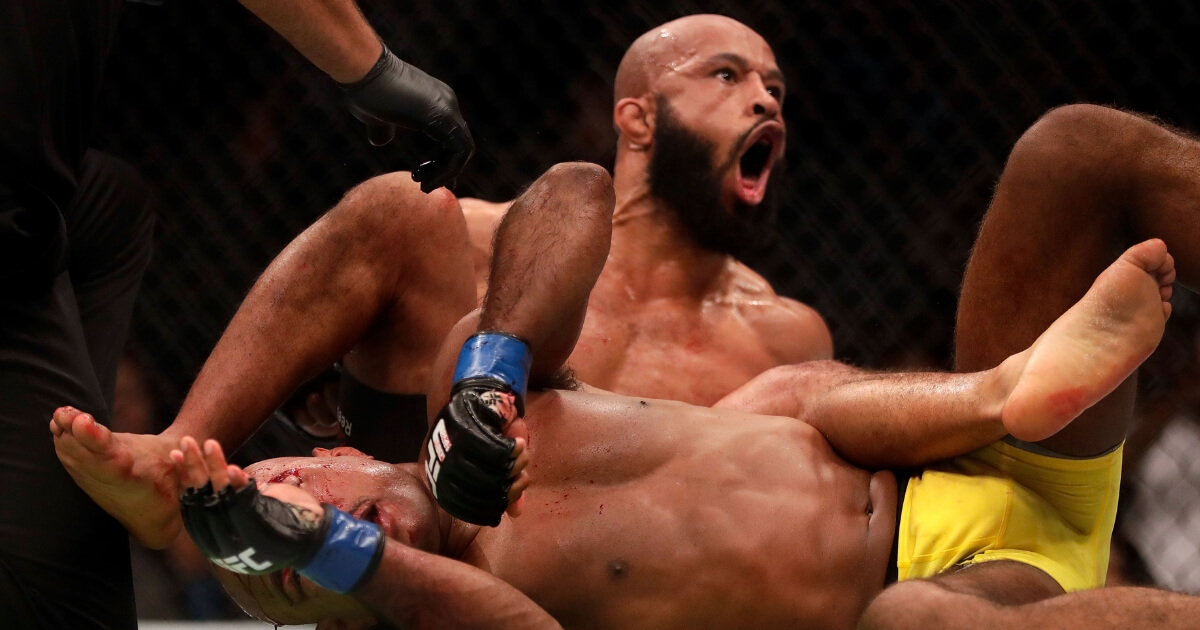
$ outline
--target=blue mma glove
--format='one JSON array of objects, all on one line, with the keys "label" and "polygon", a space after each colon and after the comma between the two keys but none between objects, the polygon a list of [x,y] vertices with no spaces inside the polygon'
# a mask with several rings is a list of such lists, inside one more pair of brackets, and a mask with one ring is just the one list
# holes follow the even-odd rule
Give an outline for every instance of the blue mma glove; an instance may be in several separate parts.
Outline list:
[{"label": "blue mma glove", "polygon": [[511,335],[495,331],[475,334],[465,342],[458,358],[450,400],[438,414],[426,444],[428,455],[425,468],[435,496],[441,506],[455,518],[478,525],[497,526],[508,505],[507,495],[512,483],[510,476],[515,459],[512,455],[516,441],[503,435],[502,428],[524,413],[524,403],[532,358],[525,342]]}]

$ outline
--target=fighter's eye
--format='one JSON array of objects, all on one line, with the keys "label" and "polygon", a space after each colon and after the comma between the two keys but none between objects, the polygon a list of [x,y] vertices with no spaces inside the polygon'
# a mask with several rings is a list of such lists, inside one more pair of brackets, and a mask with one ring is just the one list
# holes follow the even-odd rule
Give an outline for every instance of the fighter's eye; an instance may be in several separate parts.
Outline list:
[{"label": "fighter's eye", "polygon": [[782,87],[776,86],[771,86],[767,88],[767,92],[777,101],[782,101],[784,92]]},{"label": "fighter's eye", "polygon": [[722,68],[715,71],[712,75],[726,82],[733,82],[736,78],[736,74],[731,68]]}]

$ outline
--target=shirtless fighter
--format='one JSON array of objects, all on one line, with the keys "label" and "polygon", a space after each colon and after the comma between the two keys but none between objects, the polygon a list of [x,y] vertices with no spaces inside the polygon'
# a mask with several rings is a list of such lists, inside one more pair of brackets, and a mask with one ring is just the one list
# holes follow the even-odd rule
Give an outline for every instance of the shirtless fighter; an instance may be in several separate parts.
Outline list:
[{"label": "shirtless fighter", "polygon": [[[781,114],[786,85],[769,44],[750,28],[725,16],[694,15],[670,22],[641,35],[626,51],[616,73],[613,120],[619,135],[613,175],[616,203],[610,255],[593,292],[579,342],[569,364],[583,382],[615,392],[710,405],[764,371],[777,366],[832,358],[832,340],[823,319],[812,308],[776,294],[767,281],[737,260],[773,233],[774,207],[767,193],[770,176],[785,147],[785,124]],[[507,206],[464,198],[462,205],[471,234],[480,289],[486,282],[492,232]]]},{"label": "shirtless fighter", "polygon": [[[676,20],[642,36],[629,48],[618,70],[614,119],[621,134],[614,180],[617,198],[610,255],[590,301],[580,344],[568,363],[584,381],[616,392],[711,404],[770,367],[831,357],[831,340],[823,320],[810,308],[774,294],[767,282],[725,253],[751,242],[766,213],[763,201],[772,166],[783,151],[782,79],[769,46],[754,31],[726,17],[703,15]],[[414,460],[426,428],[427,370],[450,327],[479,302],[474,283],[457,279],[417,304],[407,300],[411,279],[418,283],[449,261],[473,260],[486,270],[492,229],[506,207],[463,201],[470,223],[443,229],[426,227],[459,210],[455,198],[444,190],[418,195],[407,174],[391,174],[365,182],[281,253],[252,288],[196,380],[174,424],[160,436],[115,435],[98,453],[57,442],[59,456],[76,481],[102,506],[119,513],[126,486],[157,487],[161,495],[175,496],[167,453],[183,435],[216,438],[230,449],[243,442],[298,385],[341,358],[343,365],[341,413],[348,443],[389,461]],[[179,529],[174,510],[162,515],[165,525],[130,527],[137,540],[151,547],[164,546]],[[391,365],[396,355],[410,357],[417,370]],[[473,250],[459,246],[470,234]]]},{"label": "shirtless fighter", "polygon": [[[1168,314],[1173,262],[1158,239],[1137,244],[1101,273],[1089,292],[1030,346],[993,369],[970,374],[876,375],[845,368],[799,397],[781,390],[776,404],[791,405],[797,419],[579,391],[528,391],[558,372],[580,328],[584,302],[605,258],[610,205],[600,170],[574,164],[554,172],[564,194],[549,196],[545,178],[514,204],[500,229],[491,286],[480,315],[467,317],[450,335],[437,360],[434,402],[451,401],[437,416],[425,465],[377,463],[350,449],[258,464],[249,471],[265,484],[251,485],[242,470],[226,466],[218,444],[184,438],[173,458],[191,494],[184,497],[188,530],[206,552],[234,570],[253,574],[292,565],[300,570],[226,580],[241,602],[256,615],[278,623],[338,619],[347,624],[372,624],[374,614],[399,627],[504,628],[851,627],[884,583],[897,512],[894,476],[856,468],[924,464],[913,452],[939,458],[983,446],[1010,431],[1027,437],[1056,431],[1119,384],[1156,346]],[[931,574],[959,563],[930,568],[919,561],[946,551],[1000,555],[1044,570],[1071,590],[1097,585],[1103,574],[1102,551],[1113,521],[1119,455],[1061,463],[999,443],[925,472],[920,482],[998,483],[1000,507],[1011,490],[1013,511],[955,508],[954,519],[937,513],[936,499],[965,499],[910,485],[900,530],[902,577]],[[1048,541],[999,539],[961,550],[961,520],[1007,520],[1011,530],[1036,526]],[[434,499],[465,513],[502,509],[526,487],[521,515],[484,530],[451,517]],[[473,428],[472,419],[493,420],[505,417],[515,452]],[[507,497],[491,479],[507,460],[514,484]],[[884,457],[855,436],[869,430],[889,446]],[[72,426],[81,417],[67,409],[55,422]],[[1054,512],[1082,506],[1083,515]],[[355,594],[342,598],[318,586]],[[527,414],[516,419],[523,398]]]}]

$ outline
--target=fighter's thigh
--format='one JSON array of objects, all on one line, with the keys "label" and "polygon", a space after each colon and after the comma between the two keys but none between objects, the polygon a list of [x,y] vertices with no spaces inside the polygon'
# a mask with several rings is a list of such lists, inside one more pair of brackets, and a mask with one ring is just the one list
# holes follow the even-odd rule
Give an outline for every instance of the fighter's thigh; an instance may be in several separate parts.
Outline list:
[{"label": "fighter's thigh", "polygon": [[860,620],[859,628],[863,630],[921,630],[936,628],[949,630],[982,628],[1024,630],[1017,607],[1064,593],[1061,587],[1045,573],[1033,567],[1015,562],[997,561],[972,566],[929,579],[910,580],[891,585],[873,599]]},{"label": "fighter's thigh", "polygon": [[1094,279],[1119,253],[1126,229],[1124,208],[1113,189],[1115,173],[1105,173],[1103,169],[1121,170],[1105,156],[1117,134],[1103,132],[1106,126],[1116,126],[1106,118],[1126,114],[1092,106],[1071,106],[1053,110],[1032,126],[1014,145],[976,239],[964,277],[956,333],[956,358],[958,370],[974,371],[993,367],[1010,355],[1027,347],[1049,324],[1084,294]]},{"label": "fighter's thigh", "polygon": [[447,333],[475,304],[474,274],[467,227],[456,198],[444,188],[425,195],[407,173],[395,173],[371,179],[350,192],[326,218],[341,221],[361,235],[362,253],[384,277],[386,284],[382,314],[346,358],[346,366],[358,376],[368,378],[376,386],[392,392],[424,392],[430,368]]}]

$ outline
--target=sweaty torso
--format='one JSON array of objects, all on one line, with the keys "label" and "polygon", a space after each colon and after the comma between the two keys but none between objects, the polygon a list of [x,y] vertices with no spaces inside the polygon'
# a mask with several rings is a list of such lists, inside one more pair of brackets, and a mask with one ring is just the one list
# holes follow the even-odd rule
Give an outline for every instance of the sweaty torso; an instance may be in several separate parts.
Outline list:
[{"label": "sweaty torso", "polygon": [[870,596],[882,587],[895,521],[895,484],[889,473],[874,476],[839,459],[815,430],[795,420],[695,407],[678,403],[572,392],[551,392],[531,400],[528,411],[532,485],[525,495],[524,514],[479,533],[464,560],[481,567],[520,589],[569,628],[851,627]]},{"label": "sweaty torso", "polygon": [[823,321],[809,308],[776,295],[767,282],[740,263],[730,260],[713,288],[701,298],[677,295],[644,299],[631,291],[622,272],[606,267],[592,293],[582,333],[568,363],[582,382],[621,394],[678,400],[709,406],[762,372],[780,365],[828,357],[828,336]]},{"label": "sweaty torso", "polygon": [[[684,401],[700,405],[711,405],[762,372],[781,365],[831,357],[831,340],[825,323],[814,310],[798,302],[777,295],[765,279],[731,258],[717,276],[701,292],[678,290],[671,286],[657,286],[654,295],[642,295],[631,280],[649,273],[644,269],[626,267],[610,258],[592,291],[581,335],[567,364],[583,383],[621,394]],[[490,235],[508,206],[464,198],[462,206],[471,231],[479,296],[486,290],[487,267],[491,252]]]}]

